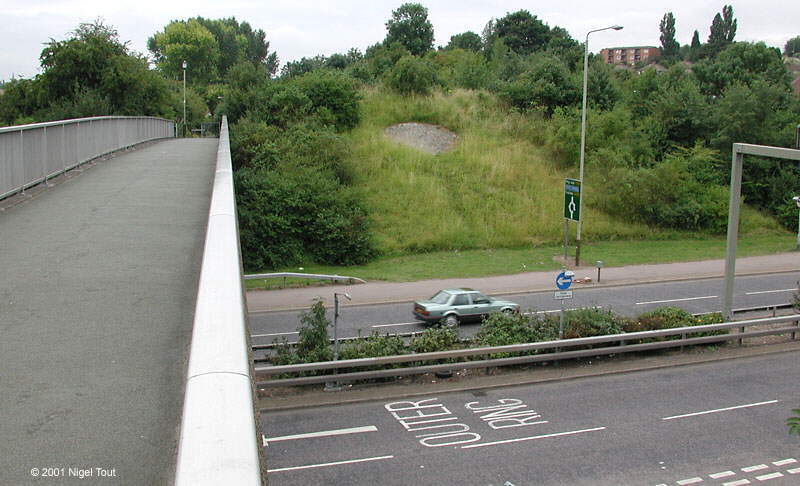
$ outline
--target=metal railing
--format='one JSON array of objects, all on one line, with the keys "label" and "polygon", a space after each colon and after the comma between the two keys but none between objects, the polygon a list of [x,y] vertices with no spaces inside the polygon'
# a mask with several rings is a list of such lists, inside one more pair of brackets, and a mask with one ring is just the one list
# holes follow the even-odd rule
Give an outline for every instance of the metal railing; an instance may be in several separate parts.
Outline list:
[{"label": "metal railing", "polygon": [[144,142],[161,138],[175,137],[175,125],[173,121],[154,117],[112,117],[108,116],[49,122],[0,128],[0,200],[48,180],[100,156]]},{"label": "metal railing", "polygon": [[249,343],[243,287],[227,120],[223,116],[217,159],[195,314],[186,385],[175,481],[175,485],[262,485],[261,450],[261,435],[255,417]]},{"label": "metal railing", "polygon": [[[334,380],[341,382],[413,375],[476,368],[483,368],[634,352],[737,340],[741,345],[742,339],[779,334],[791,334],[793,340],[800,331],[800,315],[794,315],[716,324],[572,339],[425,353],[417,353],[374,358],[367,358],[288,365],[255,367],[256,377],[274,376],[285,374],[337,370],[337,374],[291,378],[276,378],[256,383],[257,387],[290,386],[324,383]],[[492,355],[502,353],[520,353],[545,351],[556,350],[551,352],[503,358],[456,362],[379,370],[341,373],[343,369],[443,360]],[[784,327],[744,331],[749,327],[779,324],[794,323]],[[567,351],[561,351],[565,348],[594,346],[609,343],[614,345]],[[741,332],[688,337],[694,335],[726,331],[738,328]],[[650,342],[641,342],[678,335],[680,339]],[[627,344],[636,340],[637,344]]]},{"label": "metal railing", "polygon": [[244,276],[244,280],[262,280],[276,278],[285,278],[289,277],[313,279],[324,280],[330,280],[332,283],[336,281],[344,281],[353,282],[361,284],[366,283],[364,280],[356,277],[343,276],[337,275],[315,274],[288,272],[279,272],[277,273],[249,274]]}]

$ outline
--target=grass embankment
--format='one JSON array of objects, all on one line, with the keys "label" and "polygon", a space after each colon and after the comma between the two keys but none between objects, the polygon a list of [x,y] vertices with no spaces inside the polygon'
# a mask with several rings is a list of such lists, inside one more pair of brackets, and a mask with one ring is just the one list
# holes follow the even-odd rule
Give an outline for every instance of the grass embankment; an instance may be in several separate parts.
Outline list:
[{"label": "grass embankment", "polygon": [[[562,254],[564,178],[578,176],[577,163],[571,168],[559,168],[551,160],[547,146],[547,121],[537,116],[511,112],[489,93],[458,90],[450,94],[437,93],[427,97],[401,96],[370,88],[363,92],[361,123],[351,134],[353,148],[349,165],[354,184],[361,192],[373,222],[373,232],[383,257],[364,266],[338,267],[304,264],[304,272],[341,274],[373,280],[409,281],[434,278],[475,277],[560,268],[552,257]],[[583,214],[583,260],[591,264],[600,259],[608,266],[724,258],[725,236],[656,228],[612,218],[592,208],[592,171],[587,168]],[[780,252],[794,249],[794,235],[780,228],[774,220],[748,207],[742,211],[739,256]],[[454,151],[434,156],[386,139],[382,131],[393,124],[412,121],[438,124],[455,132],[460,138]],[[574,244],[575,223],[570,223],[570,242]],[[248,288],[263,286],[257,282],[248,282]]]}]

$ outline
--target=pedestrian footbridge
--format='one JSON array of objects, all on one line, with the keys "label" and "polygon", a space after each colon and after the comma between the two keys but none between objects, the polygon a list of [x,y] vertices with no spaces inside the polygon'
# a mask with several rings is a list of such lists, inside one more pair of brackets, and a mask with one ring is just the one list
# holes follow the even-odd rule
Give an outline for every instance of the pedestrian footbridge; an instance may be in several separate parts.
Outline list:
[{"label": "pedestrian footbridge", "polygon": [[57,479],[53,484],[262,484],[262,463],[253,405],[227,127],[224,120],[219,138],[174,138],[174,122],[155,118],[131,117],[103,117],[0,129],[0,387],[0,484],[42,484],[44,479]]}]

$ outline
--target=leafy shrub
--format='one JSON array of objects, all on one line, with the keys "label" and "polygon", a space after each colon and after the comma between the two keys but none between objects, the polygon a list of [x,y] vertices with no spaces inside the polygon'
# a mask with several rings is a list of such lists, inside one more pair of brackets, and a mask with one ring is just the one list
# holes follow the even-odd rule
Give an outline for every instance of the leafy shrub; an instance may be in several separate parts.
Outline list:
[{"label": "leafy shrub", "polygon": [[404,56],[386,74],[386,84],[392,89],[404,95],[413,94],[427,95],[437,83],[437,75],[434,67],[428,60],[410,56]]},{"label": "leafy shrub", "polygon": [[482,322],[481,327],[475,339],[476,343],[482,346],[498,346],[554,340],[558,338],[558,322],[551,319],[533,314],[525,315],[519,313],[511,314],[497,313],[489,316]]},{"label": "leafy shrub", "polygon": [[672,306],[660,307],[640,315],[637,319],[643,330],[652,330],[667,329],[690,326],[696,323],[694,316],[682,309]]},{"label": "leafy shrub", "polygon": [[459,340],[458,333],[456,329],[445,327],[434,326],[427,329],[420,334],[413,337],[410,344],[410,349],[416,353],[421,353],[451,350]]},{"label": "leafy shrub", "polygon": [[276,346],[276,355],[272,360],[273,364],[280,365],[328,361],[334,358],[327,329],[331,324],[326,315],[326,310],[322,300],[317,300],[308,311],[300,314],[301,325],[298,329],[299,333],[298,343],[294,346],[289,345],[285,340]]},{"label": "leafy shrub", "polygon": [[320,263],[344,265],[365,263],[375,255],[374,246],[369,236],[367,216],[355,194],[343,186],[328,172],[298,166],[295,170],[283,172],[245,168],[236,172],[235,179],[241,242],[244,266],[249,269],[275,268],[300,263],[306,256]]},{"label": "leafy shrub", "polygon": [[500,90],[500,96],[513,106],[519,109],[525,110],[537,107],[543,108],[549,117],[556,108],[576,104],[580,98],[580,91],[577,84],[573,79],[567,67],[560,60],[547,56],[539,56],[535,61],[531,69],[523,73]]},{"label": "leafy shrub", "polygon": [[698,181],[690,170],[687,159],[678,154],[671,154],[660,164],[651,168],[628,169],[618,168],[611,171],[604,184],[605,197],[599,199],[600,206],[612,215],[635,220],[647,224],[677,229],[698,230],[704,229],[716,233],[723,233],[727,229],[728,190],[723,187]]},{"label": "leafy shrub", "polygon": [[375,357],[390,356],[405,354],[408,352],[405,344],[399,336],[381,335],[376,331],[370,336],[360,338],[346,343],[340,352],[340,359],[355,359]]},{"label": "leafy shrub", "polygon": [[612,311],[600,308],[582,308],[565,312],[565,321],[564,338],[569,339],[618,334],[622,333],[626,321],[612,312]]},{"label": "leafy shrub", "polygon": [[357,90],[355,80],[346,74],[338,70],[330,70],[324,69],[311,72],[296,79],[297,85],[311,102],[311,109],[318,113],[325,113],[326,111],[332,115],[333,122],[337,130],[346,130],[354,128],[360,120],[359,102],[360,96]]}]

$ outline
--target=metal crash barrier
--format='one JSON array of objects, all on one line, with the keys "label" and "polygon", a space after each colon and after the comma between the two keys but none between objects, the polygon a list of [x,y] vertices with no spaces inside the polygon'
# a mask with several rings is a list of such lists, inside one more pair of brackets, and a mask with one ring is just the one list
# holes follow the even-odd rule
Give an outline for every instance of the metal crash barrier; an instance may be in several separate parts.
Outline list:
[{"label": "metal crash barrier", "polygon": [[209,485],[262,485],[260,433],[255,417],[251,364],[243,287],[227,120],[224,116],[220,133],[216,169],[198,291],[188,369],[177,463],[175,484],[196,486]]},{"label": "metal crash barrier", "polygon": [[0,200],[55,177],[99,157],[140,143],[175,136],[175,125],[173,121],[154,117],[117,117],[107,116],[40,123],[7,127],[0,127]]}]

